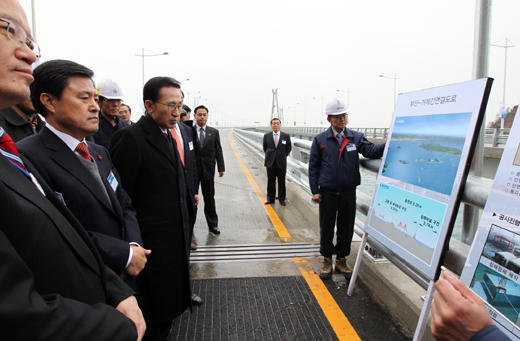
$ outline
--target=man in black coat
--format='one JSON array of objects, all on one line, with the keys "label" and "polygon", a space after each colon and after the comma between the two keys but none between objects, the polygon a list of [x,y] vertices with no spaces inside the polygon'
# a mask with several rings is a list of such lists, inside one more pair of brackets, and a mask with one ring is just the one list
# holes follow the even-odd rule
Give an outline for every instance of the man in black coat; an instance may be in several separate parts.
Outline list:
[{"label": "man in black coat", "polygon": [[[18,157],[18,152],[8,135],[0,127],[0,147],[3,151],[0,156],[0,206],[2,211],[0,229],[0,327],[3,339],[10,340],[140,340],[146,328],[131,289],[112,271],[105,267],[95,247],[84,229],[48,186],[28,160]],[[7,29],[0,32],[0,108],[5,108],[29,99],[29,84],[33,81],[31,66],[40,50],[31,39],[29,26],[23,9],[16,0],[0,1],[0,26]]]},{"label": "man in black coat", "polygon": [[205,106],[201,105],[194,109],[196,123],[193,128],[197,140],[196,147],[197,163],[198,181],[201,187],[204,200],[204,211],[210,232],[217,234],[221,234],[218,225],[218,217],[214,198],[215,194],[214,178],[215,174],[215,166],[217,166],[219,177],[223,177],[225,169],[222,147],[221,147],[219,131],[206,125],[209,111]]},{"label": "man in black coat", "polygon": [[[133,277],[137,276],[146,263],[146,255],[151,252],[140,247],[142,242],[135,211],[132,206],[130,198],[120,184],[120,178],[112,163],[107,150],[101,146],[85,141],[85,137],[97,131],[98,127],[98,107],[94,100],[83,100],[81,96],[88,92],[95,92],[92,79],[93,71],[72,61],[54,60],[41,64],[34,72],[35,81],[30,86],[34,106],[41,112],[46,119],[47,125],[39,134],[28,137],[17,144],[20,153],[29,159],[50,186],[89,232],[102,257],[103,262],[123,278],[127,278],[128,284],[135,289]],[[88,154],[83,156],[81,148]]]},{"label": "man in black coat", "polygon": [[265,154],[265,159],[264,164],[267,169],[268,180],[267,191],[267,200],[264,204],[271,204],[275,202],[276,186],[276,179],[278,179],[278,198],[280,205],[285,206],[286,204],[286,187],[285,182],[287,166],[287,157],[290,153],[292,148],[291,140],[289,135],[280,131],[281,127],[281,121],[277,118],[273,118],[270,124],[273,131],[265,134],[263,138],[263,150]]},{"label": "man in black coat", "polygon": [[138,299],[148,326],[144,340],[164,340],[169,332],[174,318],[182,314],[191,304],[189,264],[189,219],[184,171],[177,145],[170,132],[177,122],[181,106],[180,83],[171,77],[154,77],[145,84],[143,91],[143,100],[147,113],[136,123],[117,132],[112,138],[109,149],[114,163],[121,177],[121,184],[131,198],[136,211],[143,241],[143,246],[152,250],[145,268],[136,279],[138,291]]},{"label": "man in black coat", "polygon": [[[190,248],[192,250],[196,250],[196,245],[192,242],[193,230],[196,219],[197,208],[199,200],[198,193],[197,171],[196,166],[195,146],[192,129],[178,121],[177,120],[173,128],[169,130],[176,141],[177,148],[179,153],[182,157],[187,199],[187,203],[189,218],[189,226],[190,232],[189,239],[191,243]],[[192,304],[199,305],[203,303],[202,299],[194,293],[191,293]],[[174,110],[174,115],[177,113]]]}]

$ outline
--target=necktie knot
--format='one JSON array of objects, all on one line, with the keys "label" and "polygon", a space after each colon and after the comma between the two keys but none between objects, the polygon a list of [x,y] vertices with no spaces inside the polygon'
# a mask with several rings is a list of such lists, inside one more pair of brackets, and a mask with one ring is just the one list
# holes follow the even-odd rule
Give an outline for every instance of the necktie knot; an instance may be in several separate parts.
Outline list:
[{"label": "necktie knot", "polygon": [[200,129],[199,138],[199,140],[202,147],[204,144],[205,138],[204,129],[202,126]]},{"label": "necktie knot", "polygon": [[83,142],[82,142],[78,144],[75,150],[81,157],[88,161],[92,161],[87,145]]}]

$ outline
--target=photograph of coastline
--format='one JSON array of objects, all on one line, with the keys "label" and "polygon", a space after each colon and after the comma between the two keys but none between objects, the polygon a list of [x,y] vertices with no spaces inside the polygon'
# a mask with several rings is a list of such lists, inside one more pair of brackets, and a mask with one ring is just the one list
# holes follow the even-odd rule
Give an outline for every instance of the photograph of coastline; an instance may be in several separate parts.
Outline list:
[{"label": "photograph of coastline", "polygon": [[456,113],[450,114],[396,117],[394,126],[386,157],[382,175],[446,195],[451,195],[455,178],[458,170],[470,122],[472,117],[472,113]]}]

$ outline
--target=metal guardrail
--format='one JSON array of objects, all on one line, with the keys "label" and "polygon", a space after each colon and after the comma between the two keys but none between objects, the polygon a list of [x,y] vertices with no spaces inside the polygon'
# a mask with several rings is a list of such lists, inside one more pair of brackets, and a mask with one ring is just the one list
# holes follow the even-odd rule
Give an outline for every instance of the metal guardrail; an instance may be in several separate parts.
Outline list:
[{"label": "metal guardrail", "polygon": [[[284,127],[283,131],[287,133],[298,134],[303,134],[316,135],[324,131],[329,128],[329,125],[321,127]],[[349,129],[363,133],[366,137],[371,138],[378,138],[383,139],[388,136],[389,128],[353,128],[349,127]],[[269,131],[272,129],[269,127],[257,127],[258,129]]]},{"label": "metal guardrail", "polygon": [[486,128],[485,131],[485,143],[489,144],[492,147],[496,147],[505,146],[507,140],[510,133],[510,128],[505,129],[495,128]]},{"label": "metal guardrail", "polygon": [[[503,147],[506,143],[510,132],[510,128],[499,129],[495,128],[485,128],[485,144],[492,147]],[[363,133],[368,138],[376,138],[383,139],[387,137],[389,132],[389,128],[353,128],[349,127],[349,129]],[[316,135],[328,129],[328,126],[324,127],[284,127],[284,131],[288,133],[295,134]],[[270,127],[264,126],[266,127],[254,127],[254,129],[264,131],[271,131]],[[253,129],[253,127],[251,127],[247,129]]]},{"label": "metal guardrail", "polygon": [[[470,175],[467,180],[462,198],[462,202],[478,208],[483,209],[486,203],[493,182],[489,179]],[[407,262],[402,259],[392,251],[385,246],[369,236],[368,243],[375,248],[383,255],[425,289],[428,287],[429,280],[408,266]],[[464,266],[470,247],[459,240],[452,238],[443,265],[455,273],[460,275]],[[290,156],[288,158],[288,170],[287,177],[298,185],[311,195],[307,174],[308,168],[306,164]],[[256,155],[259,159],[263,160],[264,156],[262,144],[264,134],[246,130],[233,129],[233,131],[236,137]],[[367,216],[372,197],[358,190],[356,206],[358,211]],[[360,158],[360,166],[367,170],[375,176],[377,175],[380,167],[381,160],[375,160]],[[310,150],[312,142],[306,140],[296,139],[291,139],[294,147]],[[361,236],[363,233],[364,223],[356,219],[355,233]],[[289,132],[288,128],[283,131]]]}]

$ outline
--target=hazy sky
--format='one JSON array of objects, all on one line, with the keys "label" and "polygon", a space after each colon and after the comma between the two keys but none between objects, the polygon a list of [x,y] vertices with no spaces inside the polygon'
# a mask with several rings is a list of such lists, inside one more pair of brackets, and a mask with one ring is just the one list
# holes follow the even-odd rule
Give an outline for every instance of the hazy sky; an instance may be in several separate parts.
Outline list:
[{"label": "hazy sky", "polygon": [[[170,55],[145,58],[145,80],[158,75],[172,76],[179,80],[188,79],[182,87],[187,96],[185,103],[194,108],[194,96],[201,97],[197,102],[210,107],[210,124],[220,123],[267,124],[271,114],[272,89],[278,89],[278,100],[286,121],[303,127],[306,112],[306,126],[319,126],[323,115],[322,105],[335,96],[349,102],[349,127],[389,127],[394,103],[394,80],[380,77],[398,75],[397,93],[407,92],[471,80],[473,58],[475,1],[370,0],[272,1],[192,0],[188,1],[96,0],[85,2],[58,0],[36,1],[36,38],[42,49],[42,60],[69,59],[85,65],[96,73],[96,79],[110,77],[119,82],[133,111],[132,120],[138,120],[142,98],[142,58],[134,55],[143,49],[159,53],[167,51]],[[493,1],[491,41],[503,45],[506,37],[519,47],[508,49],[506,104],[515,105],[520,102],[520,31],[517,24],[520,2],[516,0]],[[502,100],[504,73],[504,48],[491,47],[489,73],[495,80],[488,107],[487,122],[494,117]],[[20,0],[25,9],[30,9],[30,0]]]}]

